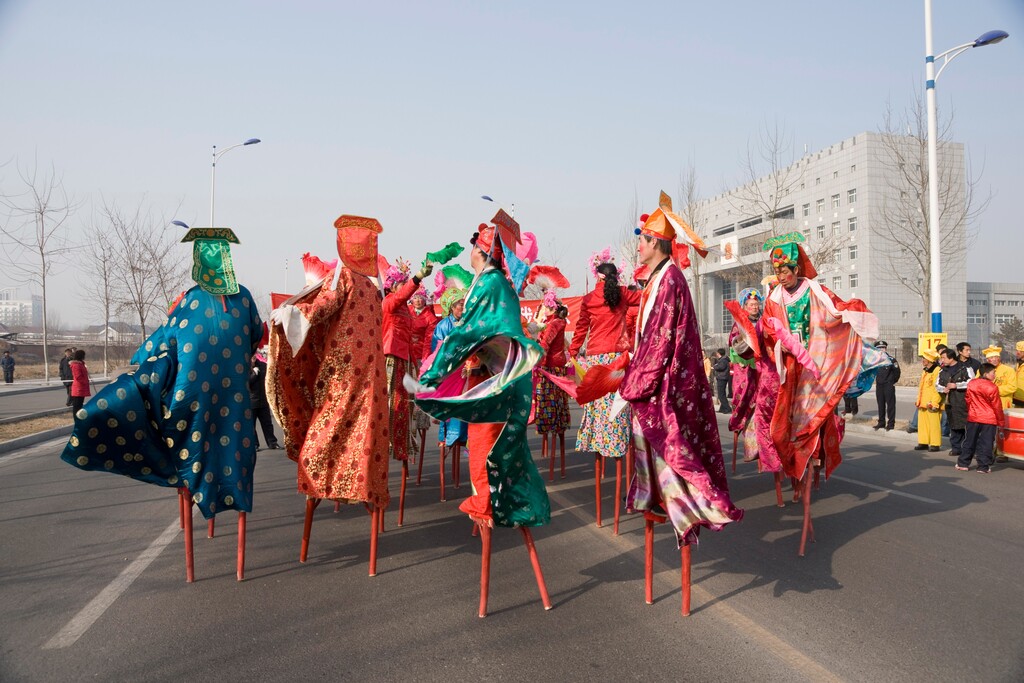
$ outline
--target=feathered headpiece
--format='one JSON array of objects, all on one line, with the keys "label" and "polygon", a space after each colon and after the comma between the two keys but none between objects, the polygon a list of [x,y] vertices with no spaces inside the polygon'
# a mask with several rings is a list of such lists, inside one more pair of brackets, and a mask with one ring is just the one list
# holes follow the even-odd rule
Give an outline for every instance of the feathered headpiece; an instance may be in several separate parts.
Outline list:
[{"label": "feathered headpiece", "polygon": [[601,265],[608,263],[615,264],[615,259],[609,246],[602,251],[592,254],[590,261],[590,272],[596,279],[597,275],[597,268]]},{"label": "feathered headpiece", "polygon": [[759,303],[763,303],[764,298],[760,291],[757,288],[750,287],[743,289],[737,299],[738,302],[741,306],[745,304],[747,300],[752,298],[757,300]]},{"label": "feathered headpiece", "polygon": [[420,286],[409,299],[419,296],[423,297],[427,304],[432,304],[434,299],[432,294],[422,285]]},{"label": "feathered headpiece", "polygon": [[542,305],[553,310],[563,303],[560,300],[553,289],[549,289],[545,294],[542,301]]},{"label": "feathered headpiece", "polygon": [[384,279],[384,287],[386,291],[395,285],[403,283],[409,279],[410,266],[409,262],[399,257],[394,265],[389,266]]},{"label": "feathered headpiece", "polygon": [[801,232],[794,232],[771,238],[764,244],[763,249],[769,252],[770,260],[773,268],[786,266],[791,267],[796,266],[800,267],[800,277],[811,279],[817,278],[817,272],[800,243],[806,240]]}]

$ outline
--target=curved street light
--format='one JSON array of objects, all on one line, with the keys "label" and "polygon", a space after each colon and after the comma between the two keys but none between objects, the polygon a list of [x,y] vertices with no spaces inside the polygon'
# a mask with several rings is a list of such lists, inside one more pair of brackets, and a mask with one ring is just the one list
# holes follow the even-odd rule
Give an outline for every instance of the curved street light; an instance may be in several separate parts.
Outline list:
[{"label": "curved street light", "polygon": [[[495,200],[489,195],[481,195],[480,198],[489,202],[497,203],[500,207],[501,203]],[[513,202],[510,207],[509,215],[514,219],[515,205]]]},{"label": "curved street light", "polygon": [[210,227],[215,227],[214,220],[216,163],[226,153],[238,147],[252,145],[260,143],[262,139],[256,138],[251,138],[241,142],[230,146],[223,149],[218,152],[216,144],[212,148],[211,186],[210,207]]},{"label": "curved street light", "polygon": [[[937,123],[935,85],[937,78],[951,61],[964,52],[972,48],[996,44],[1008,37],[1008,33],[1001,30],[992,30],[984,33],[973,41],[949,49],[937,55],[933,55],[932,38],[932,21],[931,0],[925,0],[926,78],[926,100],[928,135],[927,139],[929,210],[930,278],[931,332],[942,332],[940,257],[940,240],[937,155]],[[936,58],[944,60],[937,74],[935,71]]]}]

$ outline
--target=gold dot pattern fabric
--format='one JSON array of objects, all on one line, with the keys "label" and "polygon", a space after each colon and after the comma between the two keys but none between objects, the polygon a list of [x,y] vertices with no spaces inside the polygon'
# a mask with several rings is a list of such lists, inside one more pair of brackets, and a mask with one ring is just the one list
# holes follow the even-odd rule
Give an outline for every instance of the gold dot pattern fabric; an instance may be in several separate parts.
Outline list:
[{"label": "gold dot pattern fabric", "polygon": [[[204,517],[212,518],[216,512],[231,509],[249,512],[252,508],[252,476],[255,459],[254,425],[249,410],[248,364],[262,333],[261,321],[248,291],[242,286],[237,294],[221,297],[195,286],[184,295],[166,323],[155,331],[136,353],[131,362],[140,366],[133,374],[124,374],[104,388],[76,416],[73,433],[61,459],[81,469],[112,472],[162,486],[188,488]],[[221,332],[219,321],[228,322],[227,339],[222,333],[215,349],[211,342],[214,330]],[[232,362],[221,369],[213,382],[213,361],[230,357]],[[245,372],[234,371],[239,363]]]}]

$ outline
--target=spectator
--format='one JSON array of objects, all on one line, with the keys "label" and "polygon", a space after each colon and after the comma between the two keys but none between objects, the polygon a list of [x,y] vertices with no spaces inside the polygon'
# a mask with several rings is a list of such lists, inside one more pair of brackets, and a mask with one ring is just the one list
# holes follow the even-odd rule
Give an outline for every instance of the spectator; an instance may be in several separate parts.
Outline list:
[{"label": "spectator", "polygon": [[950,431],[951,450],[950,455],[961,456],[968,414],[965,394],[968,381],[974,377],[974,372],[967,364],[960,361],[956,351],[946,348],[940,358],[943,368],[940,372],[937,387],[938,392],[945,395],[945,403]]},{"label": "spectator", "polygon": [[937,353],[933,350],[925,350],[922,356],[922,365],[923,371],[920,381],[916,404],[920,427],[919,443],[914,450],[928,450],[932,452],[939,452],[941,444],[941,422],[940,415],[942,407],[942,398],[937,389],[936,384],[940,370]]},{"label": "spectator", "polygon": [[1017,389],[1013,398],[1013,403],[1014,407],[1024,407],[1024,341],[1017,341],[1015,347],[1015,353],[1017,361],[1016,371]]},{"label": "spectator", "polygon": [[1004,409],[1011,407],[1014,395],[1017,389],[1016,378],[1016,374],[1013,369],[1001,363],[1002,348],[993,345],[984,350],[983,354],[989,364],[993,365],[995,369],[995,383],[999,389],[1000,400]]},{"label": "spectator", "polygon": [[874,343],[875,348],[881,349],[891,361],[891,365],[882,367],[876,375],[876,395],[878,411],[877,423],[873,426],[875,430],[882,429],[889,431],[894,428],[896,404],[896,396],[895,387],[901,376],[901,369],[897,360],[889,354],[887,342],[880,340]]},{"label": "spectator", "polygon": [[720,400],[720,404],[718,412],[728,414],[732,412],[728,397],[729,392],[728,387],[731,380],[731,369],[728,356],[724,348],[717,350],[714,357],[715,358],[713,366],[717,388],[717,394]]},{"label": "spectator", "polygon": [[970,367],[974,375],[977,376],[981,365],[981,362],[976,359],[972,358],[972,348],[970,344],[966,342],[959,342],[956,346],[959,361]]},{"label": "spectator", "polygon": [[996,374],[996,366],[986,362],[980,366],[980,375],[969,382],[966,391],[966,400],[968,412],[967,428],[962,451],[955,468],[960,471],[967,471],[972,459],[977,456],[977,473],[989,474],[993,458],[993,449],[997,428],[1004,423],[1004,413],[999,388],[994,381]]},{"label": "spectator", "polygon": [[251,370],[248,382],[254,425],[254,433],[256,449],[260,450],[259,436],[255,429],[255,423],[258,421],[269,449],[276,450],[280,447],[275,435],[273,419],[267,398],[266,388],[267,360],[261,349],[254,353],[251,360]]},{"label": "spectator", "polygon": [[64,355],[61,359],[59,365],[59,375],[61,380],[65,387],[67,395],[66,406],[72,406],[71,387],[73,378],[70,365],[72,359],[73,349],[67,347],[64,351]]},{"label": "spectator", "polygon": [[72,382],[70,390],[72,401],[71,406],[73,416],[83,407],[86,397],[91,396],[89,373],[87,367],[84,362],[86,355],[84,349],[78,349],[73,352],[72,358],[69,364],[72,375]]},{"label": "spectator", "polygon": [[14,358],[10,353],[10,351],[5,350],[2,357],[0,360],[0,367],[3,371],[4,379],[4,383],[13,383],[14,379],[14,371],[16,363]]},{"label": "spectator", "polygon": [[[909,433],[916,433],[918,430],[918,413],[915,411],[912,415],[906,431]],[[949,434],[948,430],[947,417],[945,411],[941,411],[941,428],[942,436],[948,438]],[[941,358],[943,350],[949,347],[941,343],[936,345],[934,350],[937,356]],[[941,363],[939,363],[939,368],[941,372]]]}]

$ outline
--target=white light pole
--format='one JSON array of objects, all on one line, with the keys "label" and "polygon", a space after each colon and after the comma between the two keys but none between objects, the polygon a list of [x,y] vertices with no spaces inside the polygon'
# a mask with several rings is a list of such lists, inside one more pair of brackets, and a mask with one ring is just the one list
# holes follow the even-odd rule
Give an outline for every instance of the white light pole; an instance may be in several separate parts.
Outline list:
[{"label": "white light pole", "polygon": [[[933,56],[932,35],[932,21],[931,0],[925,0],[926,79],[927,139],[929,210],[930,276],[931,332],[942,332],[940,255],[941,237],[939,218],[937,142],[937,123],[935,85],[937,78],[953,59],[969,49],[995,44],[1008,37],[1008,33],[1000,30],[987,31],[972,42],[960,45]],[[936,58],[943,58],[943,63],[938,72],[934,72]]]},{"label": "white light pole", "polygon": [[228,152],[238,147],[257,144],[262,141],[258,138],[251,138],[243,142],[238,143],[223,149],[218,152],[216,144],[212,147],[212,153],[211,184],[210,209],[210,220],[209,227],[215,227],[214,221],[215,191],[216,165],[219,158]]},{"label": "white light pole", "polygon": [[[487,195],[481,195],[481,199],[494,203],[499,204],[500,207],[500,202],[495,201],[493,198]],[[509,214],[513,219],[514,217],[515,206],[513,202],[510,206]]]}]

